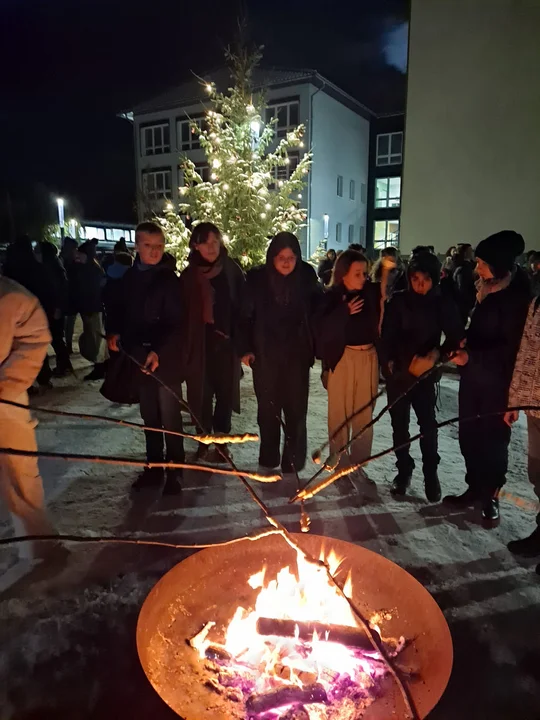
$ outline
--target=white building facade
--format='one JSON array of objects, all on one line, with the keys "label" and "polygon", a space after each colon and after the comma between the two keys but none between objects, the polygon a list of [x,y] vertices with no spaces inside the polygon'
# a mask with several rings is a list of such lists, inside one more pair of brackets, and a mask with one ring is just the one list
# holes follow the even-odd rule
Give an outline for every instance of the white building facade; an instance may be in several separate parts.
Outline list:
[{"label": "white building facade", "polygon": [[[277,117],[276,129],[278,137],[300,124],[306,125],[306,147],[313,150],[313,164],[307,179],[302,202],[308,213],[306,227],[299,233],[304,256],[309,258],[323,241],[328,248],[345,249],[353,242],[365,245],[370,121],[372,114],[367,108],[313,71],[269,71],[257,70],[254,75],[254,90],[264,92],[267,106],[264,121]],[[210,175],[204,151],[199,147],[197,135],[191,132],[190,121],[203,120],[208,103],[204,98],[204,88],[198,80],[194,80],[133,109],[139,216],[144,217],[148,210],[164,209],[168,202],[177,203],[183,180],[180,165],[182,157],[187,156],[195,163],[204,180]],[[228,74],[224,69],[204,79],[214,81],[221,92],[229,85]],[[301,157],[297,152],[290,155],[291,163],[281,170],[290,174]]]}]

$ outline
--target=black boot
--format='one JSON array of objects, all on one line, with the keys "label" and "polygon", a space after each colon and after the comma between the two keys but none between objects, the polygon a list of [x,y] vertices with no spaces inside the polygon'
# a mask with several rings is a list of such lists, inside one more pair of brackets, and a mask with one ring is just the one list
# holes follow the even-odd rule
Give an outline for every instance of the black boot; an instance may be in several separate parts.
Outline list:
[{"label": "black boot", "polygon": [[436,471],[429,473],[425,473],[424,478],[424,484],[426,497],[428,501],[432,503],[436,503],[440,502],[441,498],[441,488],[437,472]]},{"label": "black boot", "polygon": [[529,537],[519,540],[510,541],[507,546],[510,552],[516,555],[529,558],[532,558],[540,556],[540,527],[537,527]]},{"label": "black boot", "polygon": [[479,499],[479,495],[477,491],[470,487],[466,491],[460,495],[453,495],[445,496],[443,500],[444,504],[460,508],[465,508],[474,505]]},{"label": "black boot", "polygon": [[183,489],[182,484],[183,474],[181,470],[175,469],[167,471],[165,484],[163,488],[162,494],[165,496],[169,496],[180,495]]},{"label": "black boot", "polygon": [[399,471],[393,482],[392,486],[390,491],[393,496],[404,496],[407,490],[410,485],[412,476],[412,472],[406,472]]},{"label": "black boot", "polygon": [[483,503],[482,508],[482,518],[483,524],[486,529],[491,529],[497,525],[498,525],[500,518],[499,505],[499,501],[497,497],[493,497]]},{"label": "black boot", "polygon": [[90,381],[101,380],[105,378],[105,373],[106,363],[104,362],[102,363],[96,363],[92,371],[87,375],[84,378],[85,381]]},{"label": "black boot", "polygon": [[136,481],[132,485],[132,491],[138,491],[153,488],[158,488],[162,485],[164,477],[164,472],[163,468],[145,468],[143,472],[138,477]]}]

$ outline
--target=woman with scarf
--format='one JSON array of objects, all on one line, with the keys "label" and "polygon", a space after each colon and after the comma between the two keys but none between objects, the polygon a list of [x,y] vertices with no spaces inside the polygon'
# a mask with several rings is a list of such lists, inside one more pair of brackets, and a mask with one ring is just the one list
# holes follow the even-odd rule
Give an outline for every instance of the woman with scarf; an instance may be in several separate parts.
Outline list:
[{"label": "woman with scarf", "polygon": [[[459,399],[460,426],[459,431],[460,448],[465,460],[467,490],[459,496],[448,496],[444,501],[452,506],[465,507],[481,502],[483,521],[487,528],[493,527],[499,520],[498,492],[505,483],[508,464],[508,448],[511,432],[504,419],[504,412],[508,405],[508,395],[514,366],[527,314],[530,297],[529,285],[525,272],[515,265],[515,259],[525,251],[523,237],[514,231],[501,231],[483,240],[476,248],[477,295],[466,337],[466,346],[453,357],[453,362],[461,368]],[[463,420],[477,415],[473,421]]]},{"label": "woman with scarf", "polygon": [[[241,369],[239,356],[236,350],[236,320],[239,315],[240,300],[244,281],[244,274],[240,268],[228,255],[219,229],[212,223],[204,222],[195,226],[190,239],[190,253],[187,267],[180,276],[183,300],[186,314],[184,337],[184,362],[188,403],[194,415],[202,425],[200,429],[207,433],[230,434],[231,430],[232,411],[240,413],[240,379]],[[199,460],[208,455],[208,446],[200,446],[198,454]],[[220,445],[221,451],[227,451],[226,446]]]},{"label": "woman with scarf", "polygon": [[[314,362],[314,349],[311,322],[316,305],[322,291],[314,269],[302,260],[298,239],[292,233],[282,232],[275,236],[268,247],[266,264],[248,272],[242,310],[242,361],[253,368],[253,381],[258,404],[258,421],[261,439],[259,461],[261,472],[275,470],[280,464],[284,475],[296,474],[304,468],[307,451],[307,432],[306,423],[308,403],[310,369]],[[280,450],[282,422],[285,434],[283,455]]]}]

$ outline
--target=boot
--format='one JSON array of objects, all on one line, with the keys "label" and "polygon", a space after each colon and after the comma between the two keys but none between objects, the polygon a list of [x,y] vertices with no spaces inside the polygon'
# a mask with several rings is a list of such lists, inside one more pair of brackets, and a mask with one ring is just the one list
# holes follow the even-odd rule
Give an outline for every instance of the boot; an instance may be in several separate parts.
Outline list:
[{"label": "boot", "polygon": [[169,470],[166,475],[166,479],[165,484],[163,488],[162,494],[165,496],[172,496],[179,495],[183,492],[182,484],[183,474],[181,470],[176,469],[174,470]]},{"label": "boot", "polygon": [[406,472],[399,471],[393,482],[392,486],[390,491],[393,496],[405,496],[407,490],[410,485],[412,477],[412,472]]},{"label": "boot", "polygon": [[159,488],[163,482],[164,476],[164,472],[163,468],[145,468],[132,485],[132,491],[138,491],[153,488]]},{"label": "boot", "polygon": [[516,555],[523,557],[532,558],[540,556],[540,527],[537,527],[532,533],[531,535],[523,539],[519,540],[510,541],[507,546],[510,552]]},{"label": "boot", "polygon": [[92,371],[87,375],[84,378],[85,381],[90,381],[101,380],[105,378],[105,363],[96,363]]},{"label": "boot", "polygon": [[482,508],[482,520],[483,526],[487,529],[491,529],[497,526],[500,520],[499,503],[498,497],[493,497],[483,503]]},{"label": "boot", "polygon": [[468,487],[466,491],[459,495],[449,495],[444,497],[443,503],[458,508],[466,508],[474,505],[479,499],[479,495],[477,491],[470,487]]},{"label": "boot", "polygon": [[441,488],[437,472],[436,471],[431,473],[426,473],[424,476],[424,484],[426,497],[428,501],[432,503],[436,503],[440,502],[441,498]]}]

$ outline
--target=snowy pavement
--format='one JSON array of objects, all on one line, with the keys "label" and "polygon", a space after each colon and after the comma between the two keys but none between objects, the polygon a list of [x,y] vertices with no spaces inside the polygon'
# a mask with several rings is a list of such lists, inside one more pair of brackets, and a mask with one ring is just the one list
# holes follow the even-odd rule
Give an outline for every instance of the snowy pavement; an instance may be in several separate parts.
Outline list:
[{"label": "snowy pavement", "polygon": [[[446,694],[430,716],[436,720],[503,719],[536,720],[540,719],[540,651],[537,638],[540,615],[540,582],[532,561],[518,561],[505,549],[508,540],[528,535],[534,526],[534,513],[506,500],[501,501],[502,524],[494,531],[483,530],[474,511],[449,511],[441,505],[429,505],[424,497],[419,461],[409,496],[399,502],[388,493],[394,473],[392,454],[368,466],[368,473],[376,485],[355,485],[345,478],[306,504],[312,520],[311,532],[362,544],[406,568],[434,595],[450,624],[455,650],[454,671]],[[186,554],[181,551],[124,546],[74,546],[69,567],[57,578],[42,577],[34,572],[8,587],[19,571],[11,551],[0,551],[0,646],[0,705],[7,718],[164,718],[174,717],[148,686],[139,668],[134,645],[134,625],[142,600],[159,577]],[[237,479],[194,472],[186,474],[183,500],[151,498],[130,500],[129,487],[136,473],[134,468],[44,460],[41,464],[48,502],[59,529],[65,533],[119,534],[137,532],[139,536],[165,539],[180,543],[206,543],[240,536],[266,527],[261,513]],[[144,458],[144,444],[141,432],[101,423],[39,415],[38,441],[41,449]],[[138,408],[113,407],[98,393],[99,385],[68,379],[44,397],[34,398],[31,404],[139,421]],[[462,491],[464,468],[457,441],[457,427],[449,426],[440,431],[440,477],[444,494]],[[526,427],[522,418],[513,433],[507,490],[528,501],[535,500],[526,477]],[[326,397],[315,368],[312,375],[308,431],[311,450],[326,439]],[[256,487],[277,518],[292,530],[299,530],[299,512],[286,501],[295,488],[281,485]],[[256,431],[256,405],[249,372],[242,382],[242,415],[233,419],[234,432]],[[446,375],[441,384],[439,420],[457,415],[457,377]],[[257,444],[234,447],[235,459],[240,468],[256,469]],[[391,430],[387,415],[375,428],[374,453],[391,446]],[[307,478],[317,468],[310,462],[302,476]],[[412,454],[419,458],[417,445]]]}]

